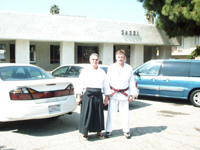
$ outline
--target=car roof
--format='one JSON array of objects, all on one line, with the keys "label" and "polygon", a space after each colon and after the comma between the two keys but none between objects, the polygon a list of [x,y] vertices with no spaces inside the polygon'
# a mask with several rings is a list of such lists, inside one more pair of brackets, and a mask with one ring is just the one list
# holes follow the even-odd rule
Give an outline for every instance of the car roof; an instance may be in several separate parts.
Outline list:
[{"label": "car roof", "polygon": [[25,64],[17,63],[0,63],[0,67],[13,66],[28,66],[39,67],[34,65],[29,64]]},{"label": "car roof", "polygon": [[[79,66],[84,68],[91,65],[92,64],[87,63],[89,64],[68,64],[62,65],[59,67],[70,66]],[[97,66],[102,67],[107,67],[109,66],[100,64]]]},{"label": "car roof", "polygon": [[152,61],[161,61],[164,62],[162,61],[169,62],[200,62],[200,60],[190,59],[155,59],[153,60],[149,60],[149,62]]}]

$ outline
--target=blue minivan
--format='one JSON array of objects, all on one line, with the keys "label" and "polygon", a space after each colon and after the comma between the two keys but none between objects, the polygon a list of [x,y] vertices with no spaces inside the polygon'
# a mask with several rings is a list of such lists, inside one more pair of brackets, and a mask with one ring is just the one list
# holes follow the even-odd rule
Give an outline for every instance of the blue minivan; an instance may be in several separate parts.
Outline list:
[{"label": "blue minivan", "polygon": [[156,60],[151,60],[138,67],[133,70],[134,74],[136,77],[138,88],[140,92],[139,94],[142,95],[150,96],[167,97],[172,98],[189,99],[191,103],[195,106],[200,107],[200,61],[198,60],[191,60],[169,59],[164,59],[162,60],[158,59]]}]

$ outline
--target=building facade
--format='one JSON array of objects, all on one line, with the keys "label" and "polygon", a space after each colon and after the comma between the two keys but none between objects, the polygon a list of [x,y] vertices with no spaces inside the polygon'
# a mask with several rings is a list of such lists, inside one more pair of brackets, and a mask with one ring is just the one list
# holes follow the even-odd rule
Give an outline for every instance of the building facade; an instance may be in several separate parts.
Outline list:
[{"label": "building facade", "polygon": [[32,63],[46,70],[51,70],[63,64],[88,63],[88,58],[91,53],[94,52],[98,53],[103,64],[108,65],[112,64],[115,60],[115,52],[120,49],[125,49],[127,57],[127,62],[134,68],[142,64],[148,60],[157,58],[157,52],[159,49],[159,58],[171,58],[171,48],[180,44],[176,38],[170,39],[165,36],[164,32],[156,28],[155,25],[143,24],[128,22],[124,22],[105,20],[90,19],[85,17],[79,17],[60,15],[47,15],[0,11],[0,43],[5,50],[5,62],[22,63]]},{"label": "building facade", "polygon": [[172,58],[179,59],[184,59],[189,55],[190,55],[193,50],[195,50],[197,45],[200,45],[200,38],[196,36],[192,37],[184,37],[182,36],[177,38],[180,44],[181,45],[172,47]]}]

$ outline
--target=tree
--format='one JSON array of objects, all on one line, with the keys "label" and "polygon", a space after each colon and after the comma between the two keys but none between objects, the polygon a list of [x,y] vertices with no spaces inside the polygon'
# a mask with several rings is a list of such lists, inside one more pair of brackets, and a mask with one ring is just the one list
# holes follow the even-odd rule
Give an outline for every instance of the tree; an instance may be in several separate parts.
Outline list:
[{"label": "tree", "polygon": [[55,14],[59,14],[59,10],[60,10],[58,6],[57,5],[53,5],[52,7],[51,5],[50,12],[53,16]]},{"label": "tree", "polygon": [[157,15],[156,26],[161,29],[165,31],[167,36],[171,37],[184,36],[199,36],[200,34],[200,0],[138,0],[138,1],[143,3],[143,7],[148,10],[150,11],[154,11]]},{"label": "tree", "polygon": [[156,13],[153,11],[146,10],[145,13],[146,19],[147,19],[149,24],[154,24],[154,18],[156,17]]},{"label": "tree", "polygon": [[191,52],[192,53],[185,58],[189,59],[195,59],[195,58],[200,56],[200,46],[197,46],[196,49]]}]

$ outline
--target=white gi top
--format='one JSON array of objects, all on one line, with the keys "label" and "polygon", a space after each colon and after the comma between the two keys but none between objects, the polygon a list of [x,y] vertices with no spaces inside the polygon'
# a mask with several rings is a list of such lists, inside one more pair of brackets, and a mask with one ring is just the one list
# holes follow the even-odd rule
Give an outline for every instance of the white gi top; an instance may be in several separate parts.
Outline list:
[{"label": "white gi top", "polygon": [[114,91],[115,90],[111,90],[110,87],[111,86],[116,89],[125,89],[128,87],[130,88],[126,91],[124,92],[128,94],[128,96],[126,96],[123,94],[119,92],[115,93],[111,98],[119,100],[127,100],[129,95],[133,95],[133,98],[137,97],[139,93],[138,94],[138,90],[136,87],[136,83],[135,78],[133,74],[132,67],[129,65],[125,63],[124,62],[124,66],[122,67],[117,63],[115,63],[111,65],[108,67],[106,82],[106,85],[110,88],[106,88],[106,91],[103,93],[106,95],[111,95]]},{"label": "white gi top", "polygon": [[88,67],[82,70],[79,77],[78,84],[77,82],[78,86],[76,88],[76,93],[78,94],[82,94],[84,88],[100,88],[104,90],[105,86],[105,80],[106,74],[104,70],[99,67],[98,66],[97,70],[93,69],[92,66],[88,66]]}]

